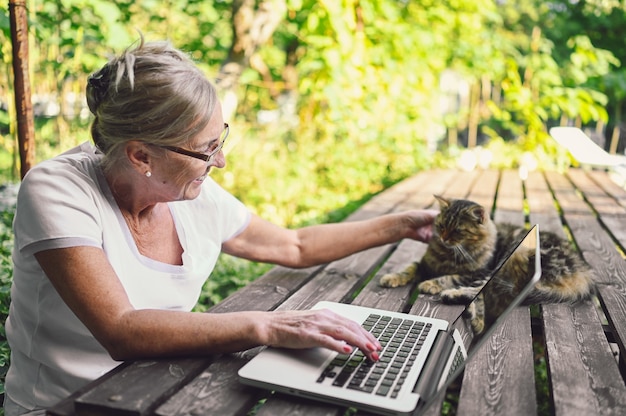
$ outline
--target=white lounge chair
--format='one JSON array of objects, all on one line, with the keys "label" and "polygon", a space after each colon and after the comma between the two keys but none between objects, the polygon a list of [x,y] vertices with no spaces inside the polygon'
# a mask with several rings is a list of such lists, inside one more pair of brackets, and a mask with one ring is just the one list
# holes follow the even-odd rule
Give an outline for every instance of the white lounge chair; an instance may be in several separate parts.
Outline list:
[{"label": "white lounge chair", "polygon": [[559,145],[568,150],[572,157],[583,167],[607,169],[615,174],[611,177],[622,186],[626,186],[626,156],[610,154],[598,145],[580,129],[575,127],[552,127],[549,132],[551,136]]},{"label": "white lounge chair", "polygon": [[550,129],[550,135],[563,147],[569,151],[572,156],[579,164],[594,167],[600,167],[607,168],[622,164],[626,165],[626,156],[610,154],[590,139],[581,129],[574,127],[554,127]]}]

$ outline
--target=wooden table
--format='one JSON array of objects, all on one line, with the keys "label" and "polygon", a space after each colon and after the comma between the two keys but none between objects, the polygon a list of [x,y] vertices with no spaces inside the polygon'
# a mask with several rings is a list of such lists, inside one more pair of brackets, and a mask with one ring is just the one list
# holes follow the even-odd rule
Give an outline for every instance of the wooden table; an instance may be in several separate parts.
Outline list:
[{"label": "wooden table", "polygon": [[[456,406],[457,413],[467,415],[532,415],[536,414],[577,415],[626,415],[626,386],[624,380],[624,356],[626,341],[626,191],[613,183],[604,171],[534,172],[523,182],[516,171],[485,171],[463,172],[442,170],[421,172],[374,197],[346,220],[363,219],[394,211],[429,207],[434,204],[433,194],[472,199],[492,209],[494,220],[525,224],[539,223],[541,229],[554,231],[573,240],[587,262],[593,267],[599,283],[597,300],[575,305],[558,304],[518,308],[466,368]],[[48,414],[59,415],[243,415],[255,409],[257,415],[344,415],[345,409],[268,392],[239,384],[236,371],[259,350],[254,349],[246,352],[196,359],[179,359],[125,363],[51,409]],[[219,313],[243,310],[280,310],[309,308],[320,300],[346,302],[445,318],[455,316],[459,306],[445,306],[421,296],[412,302],[412,287],[385,289],[376,284],[382,274],[400,269],[423,255],[425,244],[406,240],[396,244],[368,250],[322,267],[297,270],[277,267],[214,307],[210,312]],[[547,368],[547,378],[536,375],[534,369],[543,362]],[[440,414],[438,406],[428,414]]]}]

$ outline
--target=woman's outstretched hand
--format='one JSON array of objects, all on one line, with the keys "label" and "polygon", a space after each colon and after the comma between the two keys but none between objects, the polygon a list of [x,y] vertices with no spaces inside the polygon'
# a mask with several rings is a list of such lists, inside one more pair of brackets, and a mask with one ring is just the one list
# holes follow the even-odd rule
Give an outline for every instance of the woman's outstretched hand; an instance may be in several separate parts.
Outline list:
[{"label": "woman's outstretched hand", "polygon": [[423,210],[407,211],[408,218],[412,231],[408,238],[410,238],[427,243],[431,238],[433,234],[433,226],[435,218],[440,211],[428,209],[430,210]]}]

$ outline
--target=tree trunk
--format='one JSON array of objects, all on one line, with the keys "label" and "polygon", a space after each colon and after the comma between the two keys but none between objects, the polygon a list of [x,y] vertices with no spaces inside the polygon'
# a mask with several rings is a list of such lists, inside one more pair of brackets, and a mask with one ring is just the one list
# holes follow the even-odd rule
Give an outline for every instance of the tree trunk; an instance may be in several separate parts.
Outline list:
[{"label": "tree trunk", "polygon": [[20,172],[22,179],[35,162],[35,147],[34,126],[29,73],[28,28],[26,4],[24,0],[9,0],[13,66],[14,78],[15,103],[16,107],[18,140],[20,156]]}]

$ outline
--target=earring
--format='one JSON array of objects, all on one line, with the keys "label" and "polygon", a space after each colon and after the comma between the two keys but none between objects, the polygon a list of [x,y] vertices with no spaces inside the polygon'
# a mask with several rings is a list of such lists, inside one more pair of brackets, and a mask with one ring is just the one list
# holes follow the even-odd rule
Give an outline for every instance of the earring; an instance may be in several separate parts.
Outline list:
[{"label": "earring", "polygon": [[150,171],[147,171],[145,174],[146,177],[150,178],[152,175]]}]

